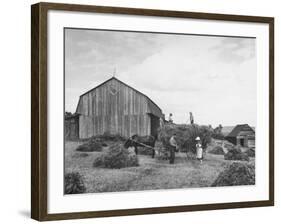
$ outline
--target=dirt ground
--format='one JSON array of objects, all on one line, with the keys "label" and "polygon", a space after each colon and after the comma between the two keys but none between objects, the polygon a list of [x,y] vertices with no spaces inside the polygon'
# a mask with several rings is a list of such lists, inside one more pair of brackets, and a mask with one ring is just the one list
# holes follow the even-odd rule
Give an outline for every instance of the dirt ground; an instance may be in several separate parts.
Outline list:
[{"label": "dirt ground", "polygon": [[85,153],[77,152],[76,149],[81,142],[66,141],[65,150],[65,172],[78,172],[83,175],[87,193],[106,192],[133,191],[163,189],[188,188],[203,187],[209,187],[214,181],[227,164],[231,163],[231,161],[224,160],[222,155],[214,155],[206,153],[204,160],[202,164],[196,160],[187,158],[185,153],[176,153],[175,164],[171,164],[166,160],[153,159],[147,155],[138,155],[140,167],[131,167],[119,169],[115,169],[99,168],[93,167],[93,160],[102,152],[89,152]]}]

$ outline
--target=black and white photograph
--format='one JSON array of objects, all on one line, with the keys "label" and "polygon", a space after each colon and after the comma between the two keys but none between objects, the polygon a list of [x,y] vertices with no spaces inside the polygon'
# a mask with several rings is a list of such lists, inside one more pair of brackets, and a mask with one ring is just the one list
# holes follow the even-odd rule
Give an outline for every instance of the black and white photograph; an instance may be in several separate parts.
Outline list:
[{"label": "black and white photograph", "polygon": [[73,194],[158,190],[187,189],[213,187],[234,187],[246,185],[255,185],[255,139],[257,116],[257,71],[256,38],[245,36],[229,36],[199,35],[191,33],[164,33],[136,31],[89,29],[66,27],[64,31],[64,194]]}]

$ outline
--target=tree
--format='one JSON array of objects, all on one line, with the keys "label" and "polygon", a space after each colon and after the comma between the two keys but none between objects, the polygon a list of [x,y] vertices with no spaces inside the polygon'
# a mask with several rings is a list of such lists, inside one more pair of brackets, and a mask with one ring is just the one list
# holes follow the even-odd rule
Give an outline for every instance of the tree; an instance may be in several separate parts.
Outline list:
[{"label": "tree", "polygon": [[214,129],[213,132],[212,137],[216,139],[223,140],[224,138],[224,134],[223,136],[222,130],[223,128],[221,124],[219,124],[219,126]]}]

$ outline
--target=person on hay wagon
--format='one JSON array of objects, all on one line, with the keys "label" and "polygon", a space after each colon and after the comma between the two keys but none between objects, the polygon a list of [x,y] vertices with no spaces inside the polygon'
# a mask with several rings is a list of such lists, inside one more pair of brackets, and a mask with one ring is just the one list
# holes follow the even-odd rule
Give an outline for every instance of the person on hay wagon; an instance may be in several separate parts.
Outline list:
[{"label": "person on hay wagon", "polygon": [[200,137],[199,136],[195,138],[196,142],[196,156],[197,160],[201,161],[199,162],[202,163],[203,159],[203,151]]}]

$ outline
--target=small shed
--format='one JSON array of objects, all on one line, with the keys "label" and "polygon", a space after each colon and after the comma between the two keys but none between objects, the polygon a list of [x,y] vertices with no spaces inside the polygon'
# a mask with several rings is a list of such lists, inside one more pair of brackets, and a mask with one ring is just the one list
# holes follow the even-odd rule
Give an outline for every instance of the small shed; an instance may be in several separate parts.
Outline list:
[{"label": "small shed", "polygon": [[251,127],[247,124],[242,124],[234,127],[234,129],[225,137],[226,139],[227,140],[235,145],[241,146],[242,147],[255,148],[255,132],[252,127]]}]

